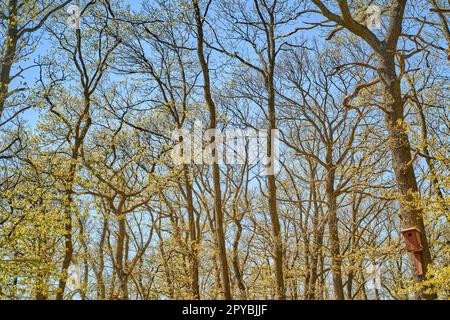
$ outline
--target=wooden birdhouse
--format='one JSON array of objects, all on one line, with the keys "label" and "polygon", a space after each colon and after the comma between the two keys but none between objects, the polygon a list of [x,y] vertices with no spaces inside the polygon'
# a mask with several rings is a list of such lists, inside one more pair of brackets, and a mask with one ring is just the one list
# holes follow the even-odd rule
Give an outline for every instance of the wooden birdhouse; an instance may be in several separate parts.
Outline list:
[{"label": "wooden birdhouse", "polygon": [[416,275],[423,275],[423,269],[421,256],[421,252],[423,248],[421,242],[421,237],[420,230],[415,227],[405,229],[401,231],[403,236],[405,239],[406,247],[407,251],[411,253],[410,257],[415,267]]},{"label": "wooden birdhouse", "polygon": [[422,251],[421,236],[419,229],[415,227],[405,229],[401,231],[405,240],[407,252],[417,252]]}]

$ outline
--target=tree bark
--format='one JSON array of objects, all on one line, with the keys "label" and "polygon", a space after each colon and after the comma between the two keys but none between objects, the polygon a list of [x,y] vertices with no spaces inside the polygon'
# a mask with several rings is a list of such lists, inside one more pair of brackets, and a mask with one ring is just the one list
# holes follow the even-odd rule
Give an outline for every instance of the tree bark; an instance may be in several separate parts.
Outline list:
[{"label": "tree bark", "polygon": [[[342,269],[341,265],[342,263],[340,255],[340,246],[338,229],[337,208],[337,203],[336,194],[334,188],[334,183],[335,169],[330,167],[327,171],[326,186],[326,191],[329,220],[328,220],[330,243],[331,241],[331,250],[332,266],[331,264],[333,282],[333,286],[336,300],[345,300],[342,277]],[[331,157],[331,153],[327,156]]]},{"label": "tree bark", "polygon": [[67,281],[67,272],[73,257],[72,229],[72,218],[73,196],[73,189],[74,179],[76,172],[76,162],[78,158],[78,152],[73,152],[72,156],[71,161],[68,179],[66,189],[64,216],[64,255],[58,287],[58,290],[56,296],[56,300],[63,300]]},{"label": "tree bark", "polygon": [[0,119],[4,111],[6,100],[8,97],[9,87],[11,79],[10,78],[11,69],[16,55],[17,45],[19,36],[18,35],[18,28],[17,24],[18,14],[18,5],[17,0],[10,0],[8,5],[9,9],[9,18],[7,34],[3,44],[3,55],[1,58],[2,60],[0,64]]},{"label": "tree bark", "polygon": [[[223,220],[222,199],[220,183],[220,171],[217,159],[217,152],[215,152],[216,159],[213,164],[213,174],[214,194],[215,206],[214,210],[215,214],[215,229],[217,240],[219,258],[221,267],[223,292],[225,300],[231,300],[232,298],[230,286],[229,271],[226,254],[225,239],[223,225]],[[193,0],[192,2],[195,14],[196,27],[197,31],[197,52],[198,58],[202,71],[204,83],[204,97],[210,113],[210,122],[209,129],[216,129],[217,123],[216,107],[212,98],[208,63],[205,58],[204,52],[203,18],[197,0]]]},{"label": "tree bark", "polygon": [[[277,203],[277,191],[275,173],[267,175],[268,192],[269,196],[269,210],[271,219],[274,247],[274,251],[273,251],[275,266],[275,273],[277,288],[277,299],[281,300],[285,300],[286,296],[283,271],[283,241],[281,233],[281,229],[279,219]],[[270,160],[270,164],[274,170],[276,165],[274,151],[275,142],[273,141],[271,131],[277,129],[276,117],[275,96],[274,76],[276,55],[273,25],[273,21],[271,21],[269,32],[269,64],[268,71],[266,75],[266,88],[268,95],[268,116],[269,120],[268,141],[268,149]]]},{"label": "tree bark", "polygon": [[[423,250],[421,254],[423,269],[423,275],[419,276],[415,276],[416,281],[420,282],[425,280],[428,267],[432,262],[430,251],[422,214],[423,210],[414,206],[414,195],[418,195],[418,191],[417,181],[414,172],[413,163],[408,135],[403,125],[404,121],[404,102],[401,95],[400,81],[396,75],[394,59],[394,54],[386,49],[384,54],[379,54],[379,73],[383,88],[386,114],[385,119],[388,131],[389,147],[391,151],[392,161],[397,187],[399,191],[399,199],[401,209],[400,216],[403,228],[417,227],[420,231]],[[421,290],[415,294],[417,299],[435,299],[436,295],[432,294],[428,295]]]},{"label": "tree bark", "polygon": [[120,292],[119,296],[121,300],[128,300],[128,277],[126,267],[126,259],[124,259],[124,254],[126,230],[126,224],[125,215],[120,212],[117,216],[119,227],[117,239],[115,264],[117,275],[118,275]]},{"label": "tree bark", "polygon": [[183,168],[186,186],[187,206],[189,225],[190,238],[191,262],[191,288],[193,296],[193,299],[198,300],[200,299],[199,276],[199,266],[198,257],[199,243],[198,236],[196,228],[196,222],[194,214],[193,192],[189,169],[187,165],[184,165]]},{"label": "tree bark", "polygon": [[239,243],[242,233],[242,228],[241,219],[237,215],[237,209],[235,206],[234,211],[234,220],[237,230],[234,238],[233,245],[232,263],[236,280],[240,293],[240,299],[246,300],[246,289],[243,278],[239,258]]}]

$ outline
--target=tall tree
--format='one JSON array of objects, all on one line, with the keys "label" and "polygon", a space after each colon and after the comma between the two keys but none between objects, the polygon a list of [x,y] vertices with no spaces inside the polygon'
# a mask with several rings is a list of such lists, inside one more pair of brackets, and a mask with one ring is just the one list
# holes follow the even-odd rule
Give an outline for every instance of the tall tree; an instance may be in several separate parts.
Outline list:
[{"label": "tall tree", "polygon": [[[220,172],[218,160],[218,153],[217,149],[213,151],[214,153],[214,161],[212,165],[214,188],[214,198],[215,204],[214,208],[215,216],[215,224],[214,226],[216,231],[219,256],[221,269],[223,293],[226,300],[231,300],[232,298],[230,283],[228,263],[227,259],[225,241],[225,237],[223,225],[223,214],[222,197],[220,177]],[[203,14],[200,8],[199,4],[197,0],[193,0],[192,3],[193,10],[195,17],[195,22],[197,41],[197,50],[198,60],[202,70],[204,95],[205,101],[209,111],[210,116],[209,129],[216,130],[217,126],[217,113],[216,106],[211,93],[211,84],[209,66],[207,59],[205,58],[204,43],[204,26],[207,10]],[[214,144],[214,140],[209,141]],[[212,139],[216,139],[218,137],[213,137]]]},{"label": "tall tree", "polygon": [[[58,79],[49,82],[41,78],[45,102],[49,107],[49,112],[66,127],[67,132],[65,138],[70,150],[67,171],[64,177],[64,190],[65,196],[64,207],[65,231],[65,243],[64,256],[61,268],[61,276],[59,282],[59,290],[56,296],[57,299],[63,299],[67,280],[67,271],[72,261],[73,253],[73,241],[72,237],[73,219],[73,213],[75,208],[74,195],[75,182],[83,146],[92,123],[92,98],[102,79],[108,66],[110,57],[115,48],[119,45],[120,41],[108,34],[111,23],[109,13],[103,5],[93,7],[94,2],[89,2],[81,11],[81,17],[89,21],[86,26],[94,33],[85,37],[81,29],[76,29],[71,37],[50,28],[49,31],[57,40],[63,54],[59,57],[65,57],[70,59],[72,69],[77,76],[73,79],[78,82],[78,91],[81,95],[80,106],[70,106],[70,101],[66,101],[69,105],[69,109],[75,107],[76,111],[72,114],[67,115],[59,109],[59,105],[64,102],[55,102],[54,98],[60,98],[54,91],[62,88],[57,85]],[[98,19],[98,15],[102,18],[102,22],[92,20],[94,16]],[[91,50],[85,51],[83,45],[91,46]],[[96,17],[94,11],[98,14]]]},{"label": "tall tree", "polygon": [[[407,132],[404,125],[405,121],[404,107],[405,101],[402,96],[401,81],[404,74],[404,68],[398,74],[396,67],[397,47],[402,31],[403,20],[407,3],[407,0],[392,0],[389,7],[389,19],[386,36],[382,40],[362,22],[354,19],[347,0],[338,0],[337,4],[341,15],[335,13],[320,0],[312,0],[324,16],[338,26],[347,30],[364,40],[371,48],[377,59],[378,64],[376,68],[379,77],[370,82],[359,84],[355,90],[358,91],[365,87],[369,87],[379,82],[381,83],[384,100],[382,109],[385,113],[386,128],[388,132],[392,159],[392,164],[399,193],[399,201],[401,208],[400,216],[404,228],[416,227],[420,230],[422,246],[421,256],[424,272],[416,277],[417,281],[425,281],[427,270],[432,261],[421,208],[417,208],[414,204],[414,195],[419,193],[416,177],[414,171],[414,160],[411,154],[411,148]],[[417,294],[417,298],[433,299],[437,297],[433,294],[429,295],[420,290]]]}]

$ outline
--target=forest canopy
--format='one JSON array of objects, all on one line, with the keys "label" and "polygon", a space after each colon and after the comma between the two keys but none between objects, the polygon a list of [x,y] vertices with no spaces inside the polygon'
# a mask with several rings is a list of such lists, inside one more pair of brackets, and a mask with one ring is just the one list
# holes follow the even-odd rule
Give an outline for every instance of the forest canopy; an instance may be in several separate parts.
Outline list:
[{"label": "forest canopy", "polygon": [[129,300],[206,299],[355,300],[450,299],[450,1],[442,0],[93,0],[0,0],[0,300],[33,299]]}]

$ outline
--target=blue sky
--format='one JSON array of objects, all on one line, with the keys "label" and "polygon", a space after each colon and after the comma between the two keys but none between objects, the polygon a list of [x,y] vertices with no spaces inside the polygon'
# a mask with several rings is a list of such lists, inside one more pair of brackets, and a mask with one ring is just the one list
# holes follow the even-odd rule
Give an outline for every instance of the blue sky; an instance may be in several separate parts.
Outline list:
[{"label": "blue sky", "polygon": [[[21,61],[17,64],[13,66],[13,71],[19,68],[25,68],[32,65],[39,57],[45,55],[51,47],[52,43],[48,40],[48,35],[44,34],[43,30],[37,34],[38,37],[42,36],[39,40],[37,44],[36,50],[30,55],[26,61]],[[39,75],[39,67],[30,68],[30,69],[23,73],[23,77],[14,81],[11,85],[12,88],[17,87],[20,82],[26,82],[30,85],[36,82]],[[28,109],[23,113],[22,118],[26,121],[28,126],[33,127],[35,126],[39,118],[39,115],[37,111],[32,109]],[[139,10],[143,2],[144,1],[136,0],[121,0],[125,3],[129,5],[132,10]],[[75,1],[79,3],[80,1]]]}]

